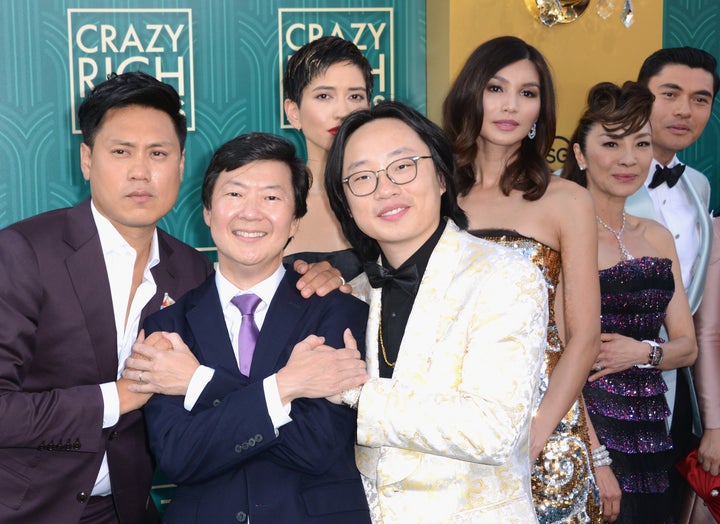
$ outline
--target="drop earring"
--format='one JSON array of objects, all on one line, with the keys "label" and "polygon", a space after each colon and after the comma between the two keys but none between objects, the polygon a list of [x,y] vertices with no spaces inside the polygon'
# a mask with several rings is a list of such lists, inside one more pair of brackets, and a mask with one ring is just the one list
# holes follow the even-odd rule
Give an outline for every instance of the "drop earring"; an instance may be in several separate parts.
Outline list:
[{"label": "drop earring", "polygon": [[532,140],[536,137],[537,131],[536,133],[537,126],[534,122],[530,130],[527,135],[530,140]]}]

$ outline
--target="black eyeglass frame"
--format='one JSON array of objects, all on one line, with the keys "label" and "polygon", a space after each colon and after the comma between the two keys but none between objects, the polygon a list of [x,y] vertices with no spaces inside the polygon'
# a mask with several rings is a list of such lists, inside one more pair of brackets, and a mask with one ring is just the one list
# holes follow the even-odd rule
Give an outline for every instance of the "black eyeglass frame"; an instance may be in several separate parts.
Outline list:
[{"label": "black eyeglass frame", "polygon": [[[380,173],[384,171],[386,175],[391,182],[396,185],[405,185],[413,181],[417,178],[418,170],[418,161],[422,159],[428,159],[433,157],[430,155],[415,155],[415,156],[399,158],[389,163],[386,168],[375,171],[371,170],[361,170],[353,173],[342,179],[342,183],[347,185],[349,190],[354,196],[359,197],[369,196],[374,193],[377,189],[379,182]],[[394,180],[388,172],[388,168],[395,163],[404,160],[410,160],[413,162],[415,170],[414,175],[411,179],[403,182],[398,182]],[[361,194],[355,193],[350,184],[350,179],[361,173],[372,173],[375,178],[375,184],[371,192]]]}]

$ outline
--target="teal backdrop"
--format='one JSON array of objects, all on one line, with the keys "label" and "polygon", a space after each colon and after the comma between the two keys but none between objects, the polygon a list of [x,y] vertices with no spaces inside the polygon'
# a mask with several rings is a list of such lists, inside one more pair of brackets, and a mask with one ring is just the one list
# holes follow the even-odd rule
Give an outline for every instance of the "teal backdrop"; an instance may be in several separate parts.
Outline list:
[{"label": "teal backdrop", "polygon": [[[704,49],[720,60],[720,0],[664,0],[663,25],[663,47],[691,46]],[[711,209],[717,213],[720,209],[720,105],[715,101],[712,115],[702,136],[695,144],[678,154],[680,159],[706,175],[709,179],[712,187],[711,194]]]},{"label": "teal backdrop", "polygon": [[200,187],[205,168],[215,148],[239,134],[252,131],[276,132],[292,140],[304,156],[304,142],[299,133],[286,125],[282,111],[281,72],[288,57],[305,42],[331,33],[354,41],[364,51],[374,69],[375,99],[399,99],[425,112],[426,61],[425,0],[315,0],[170,0],[138,1],[0,0],[0,46],[2,57],[0,69],[0,228],[23,218],[54,208],[74,205],[90,194],[79,168],[80,137],[75,120],[76,110],[84,95],[110,71],[144,70],[174,85],[180,91],[188,121],[188,133],[185,176],[176,206],[160,223],[163,228],[195,247],[210,247],[212,243],[201,214]]}]

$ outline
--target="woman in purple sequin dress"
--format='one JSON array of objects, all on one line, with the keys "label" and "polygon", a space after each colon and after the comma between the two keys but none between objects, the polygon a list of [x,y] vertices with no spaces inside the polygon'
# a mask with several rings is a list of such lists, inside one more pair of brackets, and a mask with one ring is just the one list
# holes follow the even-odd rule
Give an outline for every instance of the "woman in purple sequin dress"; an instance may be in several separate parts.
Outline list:
[{"label": "woman in purple sequin dress", "polygon": [[[593,197],[597,213],[601,296],[601,352],[583,393],[592,425],[600,442],[609,450],[613,475],[595,470],[603,503],[612,506],[618,522],[651,524],[672,522],[672,510],[664,493],[668,488],[668,471],[673,466],[671,459],[672,442],[666,428],[666,419],[670,413],[664,394],[667,389],[662,377],[662,371],[692,364],[697,352],[691,315],[681,279],[678,260],[671,234],[657,222],[624,214],[625,199],[640,187],[646,178],[652,157],[651,136],[648,122],[653,100],[652,93],[638,84],[628,82],[622,88],[608,83],[598,84],[590,90],[587,109],[572,138],[574,156],[565,163],[562,176],[587,187]],[[662,323],[670,336],[668,342],[657,338]],[[622,493],[618,500],[618,486]]]}]

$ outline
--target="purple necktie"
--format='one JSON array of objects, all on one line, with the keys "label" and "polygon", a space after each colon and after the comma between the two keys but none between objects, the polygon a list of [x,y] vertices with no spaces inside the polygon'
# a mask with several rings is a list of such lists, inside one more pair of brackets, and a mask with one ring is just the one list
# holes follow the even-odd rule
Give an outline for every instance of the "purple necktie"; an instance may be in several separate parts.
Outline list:
[{"label": "purple necktie", "polygon": [[254,319],[254,313],[261,301],[260,297],[254,294],[249,293],[240,295],[233,297],[231,301],[240,311],[242,315],[242,322],[240,326],[238,337],[238,351],[240,370],[242,374],[249,377],[252,358],[259,332]]}]

